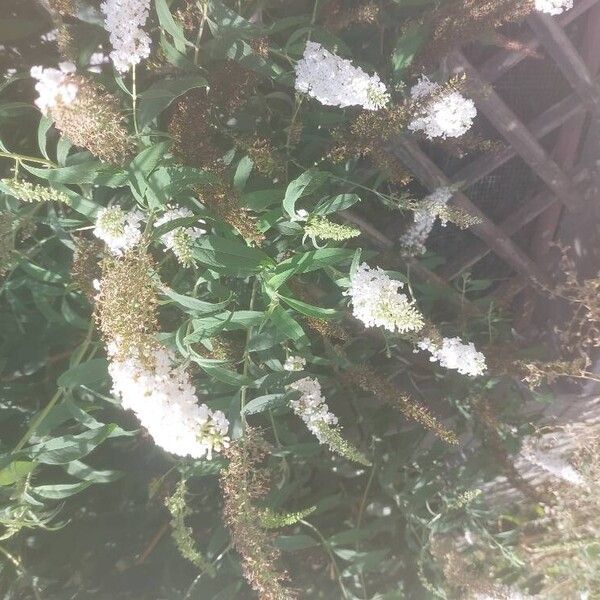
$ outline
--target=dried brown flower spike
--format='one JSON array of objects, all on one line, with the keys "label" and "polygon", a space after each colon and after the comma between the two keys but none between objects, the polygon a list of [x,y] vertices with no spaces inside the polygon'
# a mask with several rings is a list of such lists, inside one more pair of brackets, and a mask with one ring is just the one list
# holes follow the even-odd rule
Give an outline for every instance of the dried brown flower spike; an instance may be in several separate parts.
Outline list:
[{"label": "dried brown flower spike", "polygon": [[104,338],[109,343],[118,340],[118,353],[127,356],[144,354],[153,350],[155,343],[151,335],[158,330],[156,290],[152,278],[154,267],[151,257],[143,251],[133,250],[121,257],[107,256],[101,260],[102,274],[99,291],[96,297],[96,320]]},{"label": "dried brown flower spike", "polygon": [[57,127],[73,143],[89,150],[93,155],[102,160],[113,164],[124,165],[131,157],[135,149],[134,143],[123,124],[123,116],[120,111],[117,100],[101,86],[84,77],[78,76],[71,76],[72,81],[77,85],[78,89],[75,100],[70,104],[57,103],[51,110],[51,115],[54,119]]},{"label": "dried brown flower spike", "polygon": [[51,9],[57,13],[62,16],[66,16],[73,15],[75,11],[75,0],[49,0],[49,4]]},{"label": "dried brown flower spike", "polygon": [[250,585],[258,594],[261,600],[293,600],[297,596],[284,585],[288,578],[287,573],[277,567],[281,554],[272,544],[272,536],[261,524],[262,511],[253,504],[267,493],[268,482],[265,472],[259,466],[267,454],[267,446],[256,430],[247,427],[244,437],[232,444],[227,453],[230,462],[227,468],[221,471],[220,479],[224,500],[224,519],[231,531],[232,540],[235,548],[242,558],[242,568],[244,576]]},{"label": "dried brown flower spike", "polygon": [[206,187],[199,192],[200,200],[204,203],[221,219],[233,227],[247,242],[260,246],[264,242],[265,236],[258,228],[257,219],[246,209],[240,205],[239,199],[234,189],[223,181],[214,185]]}]

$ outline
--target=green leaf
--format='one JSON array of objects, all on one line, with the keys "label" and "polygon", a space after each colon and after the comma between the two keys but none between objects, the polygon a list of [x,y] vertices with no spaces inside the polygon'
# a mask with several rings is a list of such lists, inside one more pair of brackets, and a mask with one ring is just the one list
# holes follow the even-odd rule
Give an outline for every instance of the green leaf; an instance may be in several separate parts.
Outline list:
[{"label": "green leaf", "polygon": [[280,189],[267,189],[265,190],[261,190],[249,192],[241,195],[240,202],[243,207],[256,211],[262,211],[276,204],[280,204],[284,196],[284,191]]},{"label": "green leaf", "polygon": [[24,261],[19,264],[20,268],[31,277],[39,281],[46,283],[61,283],[65,281],[65,276],[59,273],[27,261]]},{"label": "green leaf", "polygon": [[72,147],[72,143],[65,137],[61,137],[57,144],[57,148],[56,152],[57,156],[57,161],[60,166],[65,166],[69,151]]},{"label": "green leaf", "polygon": [[90,160],[85,162],[65,167],[53,168],[36,168],[21,162],[22,167],[34,175],[46,180],[51,183],[75,184],[90,183],[97,183],[96,178],[98,172],[101,168],[101,164],[95,160]]},{"label": "green leaf", "polygon": [[86,489],[92,485],[92,482],[84,481],[73,484],[60,484],[36,486],[30,489],[37,495],[47,499],[58,500],[72,496]]},{"label": "green leaf", "polygon": [[282,393],[278,394],[272,394],[260,396],[249,401],[244,407],[241,412],[244,415],[256,414],[275,408],[287,405],[287,396]]},{"label": "green leaf", "polygon": [[288,185],[283,202],[283,207],[287,214],[292,218],[296,216],[296,212],[295,205],[298,199],[313,192],[321,186],[328,179],[328,173],[323,171],[311,170],[306,171]]},{"label": "green leaf", "polygon": [[158,81],[145,91],[140,97],[140,101],[138,115],[138,125],[142,128],[148,124],[173,102],[173,100],[193,88],[204,87],[208,86],[207,80],[203,77],[199,75],[191,75],[175,79]]},{"label": "green leaf", "polygon": [[273,263],[267,254],[255,248],[251,248],[236,240],[228,239],[212,235],[205,235],[200,238],[194,250],[194,257],[200,262],[216,269],[240,276],[246,276],[256,274]]},{"label": "green leaf", "polygon": [[185,52],[186,45],[193,46],[185,37],[183,29],[175,21],[165,0],[155,0],[155,6],[158,18],[161,26],[168,34],[172,36],[176,49],[180,52]]},{"label": "green leaf", "polygon": [[216,183],[216,178],[212,173],[191,167],[180,165],[175,165],[167,168],[171,182],[167,187],[165,191],[168,195],[175,196],[183,193],[199,185],[208,185]]},{"label": "green leaf", "polygon": [[201,360],[197,360],[197,355],[192,352],[192,358],[210,377],[236,388],[253,386],[253,381],[247,377],[236,372],[221,366],[213,364],[209,364]]},{"label": "green leaf", "polygon": [[284,261],[277,266],[275,273],[268,281],[268,286],[274,290],[278,289],[287,279],[296,274],[304,273],[313,271],[342,262],[351,260],[354,254],[353,250],[342,248],[325,248],[304,252]]},{"label": "green leaf", "polygon": [[318,204],[312,212],[314,214],[321,215],[325,215],[347,209],[361,200],[357,194],[347,193],[349,194],[342,194],[327,198],[318,203]]},{"label": "green leaf", "polygon": [[238,193],[243,191],[245,187],[252,170],[254,164],[251,158],[245,155],[239,162],[234,176],[233,186]]},{"label": "green leaf", "polygon": [[394,77],[399,80],[403,72],[413,61],[414,58],[426,41],[426,37],[424,28],[422,24],[413,24],[406,29],[399,38],[391,57]]},{"label": "green leaf", "polygon": [[101,358],[97,358],[75,366],[69,369],[58,378],[57,383],[59,387],[70,388],[100,382],[106,379],[108,375],[108,363],[106,359]]},{"label": "green leaf", "polygon": [[295,341],[295,342],[306,341],[306,335],[299,323],[294,319],[280,306],[276,306],[271,313],[271,319],[275,326],[287,337]]},{"label": "green leaf", "polygon": [[0,470],[0,486],[7,486],[13,484],[27,475],[34,470],[35,466],[36,466],[34,462],[17,460],[12,462],[7,466],[1,469]]},{"label": "green leaf", "polygon": [[122,472],[115,470],[106,470],[100,471],[94,469],[80,461],[76,460],[71,462],[66,466],[65,470],[68,474],[81,480],[93,483],[107,483],[115,481],[124,475]]},{"label": "green leaf", "polygon": [[189,310],[184,311],[193,314],[207,314],[221,311],[227,307],[232,300],[232,293],[226,300],[216,303],[206,302],[193,297],[180,294],[163,285],[161,291],[169,298],[182,308]]},{"label": "green leaf", "polygon": [[39,148],[43,156],[47,159],[49,159],[46,146],[47,146],[47,133],[54,121],[50,117],[42,116],[39,123],[37,135]]},{"label": "green leaf", "polygon": [[338,315],[341,313],[334,309],[330,309],[318,307],[293,298],[287,297],[280,294],[279,297],[293,309],[300,313],[310,317],[314,317],[320,319],[327,319]]},{"label": "green leaf", "polygon": [[69,435],[57,437],[36,445],[27,448],[26,451],[35,461],[47,464],[66,464],[74,460],[78,460],[91,452],[105,440],[106,440],[117,426],[113,424],[111,424],[76,435]]},{"label": "green leaf", "polygon": [[137,192],[140,197],[144,197],[148,184],[147,180],[149,175],[157,166],[166,153],[168,146],[170,142],[164,141],[152,145],[139,153],[133,160],[128,168],[129,176],[133,192]]},{"label": "green leaf", "polygon": [[193,319],[192,324],[194,328],[194,332],[186,336],[186,342],[192,343],[206,337],[210,337],[219,331],[231,331],[248,329],[249,327],[262,325],[265,316],[263,312],[257,311],[234,311],[232,312],[226,312],[211,316],[198,319]]}]

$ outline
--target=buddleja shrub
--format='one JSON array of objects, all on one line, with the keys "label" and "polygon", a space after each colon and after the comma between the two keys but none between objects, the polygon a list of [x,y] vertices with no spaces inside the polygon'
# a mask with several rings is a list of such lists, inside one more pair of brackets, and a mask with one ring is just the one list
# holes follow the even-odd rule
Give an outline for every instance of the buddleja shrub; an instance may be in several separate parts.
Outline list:
[{"label": "buddleja shrub", "polygon": [[[139,565],[145,564],[170,526],[176,546],[196,575],[185,597],[235,598],[248,595],[240,574],[260,598],[327,597],[402,597],[403,581],[414,581],[418,556],[405,552],[404,531],[425,524],[408,502],[413,484],[422,509],[428,492],[408,476],[412,452],[425,434],[433,437],[436,456],[455,451],[457,433],[432,413],[415,380],[456,388],[481,387],[487,363],[470,339],[484,322],[463,312],[460,332],[453,323],[457,306],[473,306],[450,288],[440,290],[413,280],[405,266],[425,252],[427,237],[437,221],[468,227],[478,219],[451,206],[454,189],[444,187],[414,199],[406,190],[411,177],[392,150],[397,135],[437,141],[463,138],[478,113],[457,80],[444,81],[425,75],[431,48],[448,45],[445,10],[418,3],[403,4],[326,2],[258,2],[107,0],[101,3],[50,0],[53,34],[45,36],[42,57],[7,74],[0,117],[37,125],[37,134],[24,127],[5,127],[0,156],[4,158],[0,236],[5,399],[1,414],[11,425],[4,439],[0,484],[4,495],[3,536],[19,547],[33,530],[59,528],[67,518],[99,510],[95,497],[127,507],[148,483],[148,501],[166,523],[153,538],[153,522],[136,539]],[[385,255],[373,249],[369,216],[396,210],[415,214]],[[499,2],[487,21],[471,28],[454,2],[455,23],[467,38],[532,10],[528,3]],[[29,576],[18,558],[3,550],[34,593],[69,575]],[[130,597],[159,597],[188,589],[188,573],[171,586]]]}]

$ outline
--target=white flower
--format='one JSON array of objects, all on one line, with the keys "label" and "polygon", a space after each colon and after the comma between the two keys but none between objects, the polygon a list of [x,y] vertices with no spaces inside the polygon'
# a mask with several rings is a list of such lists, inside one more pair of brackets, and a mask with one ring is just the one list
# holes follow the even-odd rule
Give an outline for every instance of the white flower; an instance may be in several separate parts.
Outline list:
[{"label": "white flower", "polygon": [[40,39],[45,42],[53,42],[57,41],[58,37],[58,31],[57,29],[53,29],[40,36]]},{"label": "white flower", "polygon": [[140,228],[140,224],[143,218],[143,214],[140,210],[135,210],[125,213],[121,207],[117,206],[110,207],[101,209],[98,213],[94,230],[94,235],[105,242],[113,254],[120,256],[137,245],[141,239],[142,235]]},{"label": "white flower", "polygon": [[437,345],[429,338],[425,338],[418,342],[417,346],[422,350],[428,350],[431,354],[430,361],[435,362],[439,362],[440,366],[449,369],[456,370],[461,374],[475,377],[483,374],[487,368],[484,355],[477,351],[473,343],[464,344],[459,337],[453,338],[443,338],[441,347]]},{"label": "white flower", "polygon": [[397,291],[405,285],[397,280],[393,280],[379,268],[373,269],[363,262],[352,277],[350,286],[345,295],[350,295],[354,316],[368,327],[381,326],[391,331],[397,331],[401,333],[420,330],[423,326],[423,317],[414,304],[406,295]]},{"label": "white flower", "polygon": [[110,58],[105,54],[101,51],[99,51],[92,54],[89,59],[88,64],[88,72],[97,73],[102,73],[102,66],[110,62]]},{"label": "white flower", "polygon": [[535,0],[535,9],[542,12],[552,15],[558,15],[565,11],[570,10],[573,6],[573,0]]},{"label": "white flower", "polygon": [[109,354],[114,354],[109,366],[109,372],[113,381],[113,393],[121,398],[123,408],[134,412],[142,425],[154,439],[155,443],[166,451],[179,456],[189,456],[196,459],[206,458],[210,461],[214,452],[218,452],[229,446],[229,439],[227,435],[229,424],[224,414],[220,411],[213,411],[204,404],[199,404],[198,399],[188,373],[184,370],[173,366],[173,355],[163,348],[157,349],[149,365],[135,357],[124,359],[114,358],[117,345],[113,343],[109,348]]},{"label": "white flower", "polygon": [[[414,213],[414,222],[405,232],[400,238],[400,242],[408,255],[414,255],[423,254],[426,249],[425,244],[437,218],[448,202],[452,197],[453,193],[451,188],[443,187],[436,190],[425,198]],[[441,221],[442,226],[446,226],[447,222],[443,218]]]},{"label": "white flower", "polygon": [[352,65],[351,61],[343,59],[331,53],[317,43],[308,41],[302,59],[296,64],[296,74],[295,89],[316,99],[324,105],[345,107],[359,105],[369,110],[378,110],[387,104],[389,97],[386,88],[377,75],[370,76],[359,68]]},{"label": "white flower", "polygon": [[284,370],[289,371],[299,371],[303,370],[306,364],[306,359],[302,357],[298,356],[289,356],[286,360],[283,366]]},{"label": "white flower", "polygon": [[113,49],[110,56],[116,69],[121,72],[127,72],[130,68],[149,56],[151,39],[143,29],[149,14],[150,0],[105,0],[101,5],[101,9],[105,16],[105,27],[110,35],[110,39]]},{"label": "white flower", "polygon": [[316,436],[320,443],[327,443],[323,435],[321,425],[332,426],[337,425],[338,421],[337,417],[329,411],[329,408],[322,394],[321,387],[319,381],[313,378],[307,377],[290,384],[289,387],[302,393],[298,400],[291,400],[290,405],[294,411],[305,423],[310,431]]},{"label": "white flower", "polygon": [[69,76],[73,74],[76,69],[74,64],[69,62],[61,62],[58,69],[35,66],[31,68],[30,73],[32,77],[38,80],[35,86],[35,88],[39,95],[35,103],[43,114],[47,116],[49,111],[59,103],[66,105],[72,104],[77,96],[78,86]]},{"label": "white flower", "polygon": [[456,91],[450,92],[440,97],[434,97],[428,102],[427,97],[434,94],[441,86],[424,76],[411,88],[411,99],[423,104],[417,115],[408,125],[408,129],[412,131],[421,131],[430,139],[437,137],[445,138],[450,137],[459,137],[468,131],[472,125],[477,112],[474,102]]},{"label": "white flower", "polygon": [[[189,266],[193,261],[192,251],[193,249],[193,242],[206,232],[203,228],[181,226],[172,229],[159,237],[167,248],[172,250],[182,265]],[[154,226],[157,227],[177,219],[194,217],[194,213],[187,208],[183,207],[174,208],[169,206],[167,211],[158,219],[155,222]],[[204,224],[203,220],[198,220],[200,224]]]}]

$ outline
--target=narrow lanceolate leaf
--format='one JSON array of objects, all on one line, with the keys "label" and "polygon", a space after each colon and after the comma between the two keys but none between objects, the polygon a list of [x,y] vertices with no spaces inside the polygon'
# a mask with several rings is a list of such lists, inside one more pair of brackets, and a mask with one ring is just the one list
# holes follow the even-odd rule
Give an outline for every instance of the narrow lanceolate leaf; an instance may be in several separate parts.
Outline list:
[{"label": "narrow lanceolate leaf", "polygon": [[256,274],[265,268],[272,266],[273,262],[267,254],[255,248],[251,248],[239,241],[206,234],[200,238],[194,250],[194,256],[199,262],[218,270],[234,275],[245,276]]},{"label": "narrow lanceolate leaf", "polygon": [[301,342],[307,342],[306,335],[299,323],[292,317],[280,306],[276,306],[271,313],[271,320],[275,325],[286,337],[295,341],[296,343]]},{"label": "narrow lanceolate leaf", "polygon": [[346,261],[350,262],[354,254],[353,250],[342,248],[325,248],[298,254],[295,256],[280,263],[275,270],[274,274],[270,277],[267,283],[272,290],[276,290],[288,280],[293,275],[314,271],[322,268],[326,266],[331,266]]},{"label": "narrow lanceolate leaf", "polygon": [[66,464],[74,460],[77,460],[87,455],[108,438],[116,426],[111,424],[76,435],[68,435],[57,437],[30,447],[25,450],[30,457],[38,462],[46,464]]},{"label": "narrow lanceolate leaf", "polygon": [[326,172],[315,170],[310,170],[305,172],[288,185],[283,202],[283,207],[287,214],[292,218],[296,216],[296,203],[298,199],[315,191],[327,180],[328,176]]},{"label": "narrow lanceolate leaf", "polygon": [[57,381],[58,386],[68,388],[91,384],[100,382],[107,378],[108,374],[108,363],[106,359],[97,358],[70,368],[59,377]]},{"label": "narrow lanceolate leaf", "polygon": [[124,475],[121,471],[113,470],[96,470],[80,461],[76,460],[71,462],[65,467],[65,471],[70,475],[84,481],[94,483],[109,483],[115,481]]},{"label": "narrow lanceolate leaf", "polygon": [[280,393],[278,394],[271,394],[260,396],[249,401],[244,407],[241,412],[244,415],[248,415],[260,413],[269,410],[287,405],[287,398],[285,394]]},{"label": "narrow lanceolate leaf", "polygon": [[174,19],[169,9],[168,3],[164,0],[155,0],[155,7],[159,22],[164,31],[168,33],[173,39],[177,51],[181,52],[185,52],[185,47],[194,45],[186,39],[184,33],[183,29]]},{"label": "narrow lanceolate leaf", "polygon": [[33,487],[32,492],[36,495],[46,499],[59,500],[72,496],[86,489],[93,484],[89,481],[83,481],[83,482],[67,484],[42,485]]},{"label": "narrow lanceolate leaf", "polygon": [[348,193],[350,194],[342,194],[327,198],[318,203],[312,213],[318,215],[326,215],[350,208],[352,206],[361,201],[360,197],[356,194]]},{"label": "narrow lanceolate leaf", "polygon": [[232,294],[226,300],[215,303],[208,302],[186,295],[180,294],[165,286],[162,286],[162,291],[165,295],[186,312],[193,314],[210,314],[224,310],[232,301]]},{"label": "narrow lanceolate leaf", "polygon": [[282,300],[292,308],[298,312],[307,316],[322,319],[332,318],[341,314],[340,311],[328,308],[323,308],[309,304],[293,298],[284,296],[280,294],[279,297]]}]

